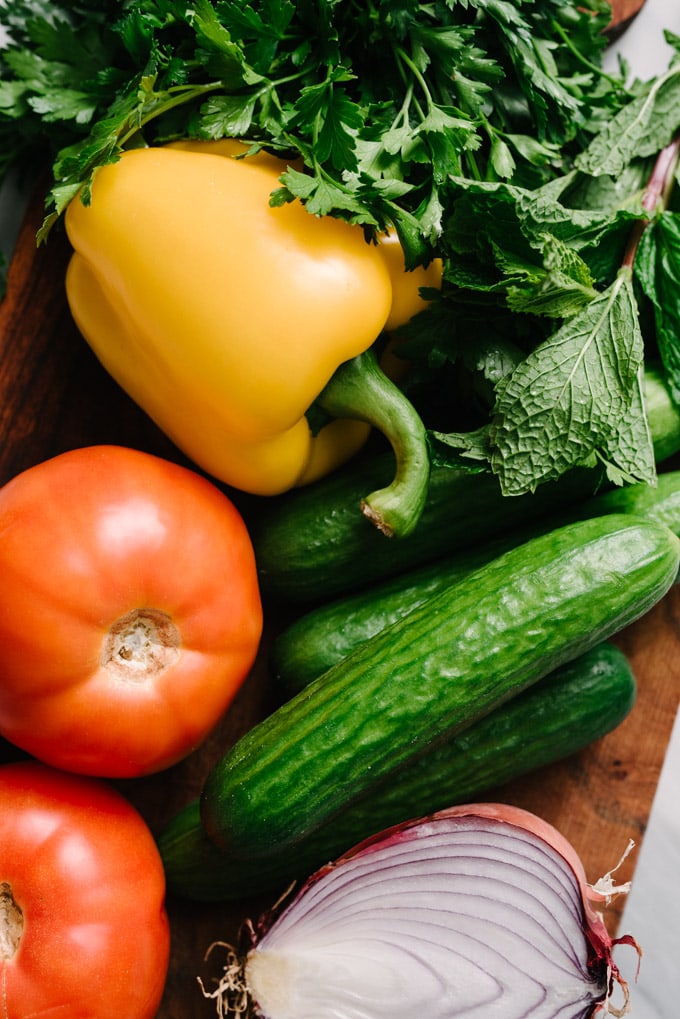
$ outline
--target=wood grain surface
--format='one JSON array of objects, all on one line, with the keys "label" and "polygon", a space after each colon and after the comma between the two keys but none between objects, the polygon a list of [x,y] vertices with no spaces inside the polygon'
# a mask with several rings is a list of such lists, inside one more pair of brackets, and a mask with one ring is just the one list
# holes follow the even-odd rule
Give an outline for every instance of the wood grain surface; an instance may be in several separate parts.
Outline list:
[{"label": "wood grain surface", "polygon": [[[79,336],[71,320],[64,296],[63,275],[69,252],[63,233],[54,232],[47,245],[36,250],[34,238],[41,211],[33,207],[27,216],[10,269],[7,294],[0,307],[0,484],[33,464],[75,446],[106,442],[135,446],[181,462],[187,462],[103,371]],[[573,844],[583,859],[589,879],[593,882],[616,865],[630,838],[641,844],[679,700],[680,656],[680,589],[675,587],[656,608],[617,637],[618,642],[631,659],[638,682],[638,701],[631,715],[615,732],[574,757],[489,793],[486,798],[515,803],[531,809],[556,825]],[[266,628],[259,659],[229,713],[200,750],[172,769],[151,778],[115,783],[142,812],[154,833],[199,791],[209,768],[234,741],[272,708],[267,660],[269,641],[282,622],[265,604]],[[173,944],[167,988],[158,1019],[201,1019],[215,1014],[214,1004],[204,999],[196,982],[198,973],[210,980],[210,965],[202,959],[212,941],[234,939],[241,922],[272,903],[245,898],[232,906],[196,905],[169,899]],[[605,916],[613,933],[618,925],[622,902],[616,899]],[[637,856],[634,850],[617,875],[622,881],[632,877]],[[22,756],[0,740],[0,761]]]}]

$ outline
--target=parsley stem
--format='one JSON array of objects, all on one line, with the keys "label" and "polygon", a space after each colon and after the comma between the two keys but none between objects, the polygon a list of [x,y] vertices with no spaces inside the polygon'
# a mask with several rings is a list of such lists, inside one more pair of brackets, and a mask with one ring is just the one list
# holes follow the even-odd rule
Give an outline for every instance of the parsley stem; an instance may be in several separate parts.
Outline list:
[{"label": "parsley stem", "polygon": [[421,89],[425,98],[427,108],[430,109],[434,104],[432,96],[428,86],[422,74],[408,53],[404,49],[399,48],[396,54],[398,59],[406,65]]},{"label": "parsley stem", "polygon": [[[118,143],[121,148],[143,128],[148,123],[172,109],[180,106],[210,92],[215,91],[223,87],[219,80],[201,85],[175,86],[160,93],[151,93],[152,99],[145,99],[140,112],[139,108],[135,109],[131,124],[129,117],[124,121],[118,134]],[[149,110],[145,112],[147,105]]]},{"label": "parsley stem", "polygon": [[558,21],[554,20],[550,23],[554,31],[561,39],[563,43],[570,51],[577,60],[586,68],[602,79],[605,80],[616,89],[623,92],[628,91],[623,81],[607,73],[604,69],[585,57],[581,51],[574,45],[569,35]]},{"label": "parsley stem", "polygon": [[390,126],[390,130],[396,130],[400,124],[408,126],[408,114],[413,96],[413,82],[407,82],[404,99],[400,108]]}]

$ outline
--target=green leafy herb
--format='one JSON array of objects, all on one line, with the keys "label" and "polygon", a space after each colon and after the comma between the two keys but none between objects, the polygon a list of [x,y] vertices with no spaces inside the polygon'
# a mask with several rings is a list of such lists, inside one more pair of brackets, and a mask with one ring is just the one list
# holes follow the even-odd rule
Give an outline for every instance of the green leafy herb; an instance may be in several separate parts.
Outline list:
[{"label": "green leafy herb", "polygon": [[373,230],[396,226],[412,265],[431,256],[442,228],[447,202],[444,192],[451,173],[475,179],[497,178],[536,182],[551,178],[572,145],[575,150],[591,135],[595,108],[617,110],[624,91],[619,84],[599,95],[598,63],[610,10],[605,0],[592,0],[589,12],[557,0],[516,4],[497,0],[448,0],[425,4],[411,0],[334,0],[330,2],[167,0],[73,4],[7,0],[9,42],[1,53],[0,128],[4,128],[6,153],[26,150],[26,124],[34,125],[27,143],[35,148],[43,130],[55,172],[46,231],[78,190],[88,197],[93,173],[131,145],[158,143],[182,135],[208,139],[235,135],[301,160],[305,171],[284,175],[276,202],[301,199],[314,214],[338,215]]},{"label": "green leafy herb", "polygon": [[643,234],[635,264],[635,272],[642,290],[653,306],[658,351],[666,372],[668,383],[676,401],[680,406],[680,215],[665,210]]},{"label": "green leafy herb", "polygon": [[[680,403],[680,220],[673,206],[680,140],[680,104],[669,103],[669,90],[678,87],[674,63],[660,86],[637,89],[617,118],[618,131],[606,124],[565,174],[531,190],[506,183],[455,181],[459,193],[443,239],[448,290],[436,311],[438,335],[443,336],[442,318],[450,315],[452,344],[438,343],[440,363],[472,363],[471,352],[479,345],[480,311],[485,311],[487,329],[500,320],[525,354],[498,380],[485,406],[472,405],[472,419],[431,424],[432,453],[437,462],[459,465],[461,455],[493,470],[507,495],[530,491],[579,465],[600,462],[612,482],[655,482],[655,462],[639,383],[646,358],[661,360],[672,397]],[[419,365],[429,356],[427,313],[405,335],[404,352]],[[651,147],[632,142],[644,108],[645,123],[653,122],[657,158],[650,161]],[[477,398],[479,387],[460,387]]]},{"label": "green leafy herb", "polygon": [[620,432],[621,421],[628,418],[643,361],[643,346],[630,275],[622,272],[605,292],[592,298],[548,339],[539,345],[499,387],[490,429],[491,463],[509,495],[535,488],[538,483],[557,478],[571,468],[597,457],[638,481],[654,481],[654,459],[651,447],[635,450],[635,460],[628,459],[632,444]]},{"label": "green leafy herb", "polygon": [[666,33],[676,55],[658,77],[644,83],[602,70],[610,8],[606,0],[578,4],[555,0],[300,0],[55,0],[0,0],[0,176],[12,165],[52,167],[42,240],[75,197],[88,203],[95,173],[130,147],[162,144],[179,136],[210,140],[233,135],[285,158],[287,167],[270,199],[273,206],[300,200],[311,214],[336,216],[363,227],[369,240],[389,226],[398,230],[409,268],[437,256],[444,262],[444,284],[426,311],[404,329],[397,348],[413,366],[405,386],[428,428],[433,460],[495,472],[506,494],[533,490],[578,464],[599,462],[614,482],[654,481],[654,464],[639,378],[646,358],[661,358],[674,397],[680,401],[680,228],[672,186],[680,119],[680,40]]},{"label": "green leafy herb", "polygon": [[647,85],[638,97],[622,108],[604,129],[575,161],[576,167],[591,176],[617,177],[634,158],[653,156],[671,141],[676,127],[677,117],[676,111],[680,102],[680,66],[673,66],[669,71]]}]

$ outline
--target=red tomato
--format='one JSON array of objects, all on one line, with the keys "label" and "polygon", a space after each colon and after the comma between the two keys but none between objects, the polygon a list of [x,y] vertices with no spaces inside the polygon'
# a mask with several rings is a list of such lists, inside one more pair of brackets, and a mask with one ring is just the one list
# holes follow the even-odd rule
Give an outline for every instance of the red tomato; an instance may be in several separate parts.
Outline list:
[{"label": "red tomato", "polygon": [[162,863],[150,831],[137,811],[119,794],[98,779],[64,773],[35,762],[4,765],[0,772],[0,1015],[16,1019],[48,1015],[52,1019],[151,1019],[157,1014],[167,975],[170,942],[168,921],[164,905],[165,885]]},{"label": "red tomato", "polygon": [[68,452],[21,473],[0,491],[0,735],[44,762],[66,770],[106,777],[132,777],[164,769],[195,749],[226,710],[254,662],[262,630],[262,612],[253,549],[242,518],[230,500],[212,484],[194,472],[142,452],[114,446],[96,446]]}]

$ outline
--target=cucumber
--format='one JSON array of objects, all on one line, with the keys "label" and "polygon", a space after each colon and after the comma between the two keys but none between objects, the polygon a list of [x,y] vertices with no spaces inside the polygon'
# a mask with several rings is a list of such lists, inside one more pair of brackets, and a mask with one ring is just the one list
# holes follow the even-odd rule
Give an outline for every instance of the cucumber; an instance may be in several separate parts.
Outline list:
[{"label": "cucumber", "polygon": [[[300,605],[320,603],[480,543],[594,495],[604,485],[604,472],[593,468],[576,468],[555,482],[544,483],[531,495],[503,497],[496,477],[486,472],[433,466],[425,508],[416,528],[408,537],[387,539],[358,510],[364,492],[390,482],[396,466],[391,451],[377,456],[364,457],[319,482],[275,498],[260,506],[251,528],[261,589],[266,598]],[[652,366],[645,371],[645,401],[657,462],[680,450],[680,410],[675,406],[659,369]]]},{"label": "cucumber", "polygon": [[661,598],[675,580],[680,562],[680,539],[663,524],[638,518],[615,514],[570,524],[511,550],[432,598],[361,646],[244,735],[209,772],[201,797],[201,819],[211,840],[238,855],[268,857],[304,837],[437,742],[450,738],[560,665],[576,657],[636,619]]},{"label": "cucumber", "polygon": [[489,473],[432,467],[427,500],[415,530],[405,538],[385,538],[359,511],[359,503],[368,486],[381,487],[394,473],[394,458],[390,452],[358,461],[319,482],[276,498],[259,512],[252,523],[251,532],[261,590],[265,598],[301,605],[323,602],[498,535],[527,521],[594,494],[601,480],[599,472],[577,469],[555,482],[544,484],[533,494],[509,498],[502,495],[496,478]]},{"label": "cucumber", "polygon": [[[564,514],[550,514],[526,527],[435,563],[431,563],[306,612],[281,631],[273,641],[270,652],[271,671],[283,697],[288,698],[301,690],[312,680],[352,652],[359,645],[404,616],[426,600],[514,546],[567,522]],[[657,487],[637,484],[611,490],[575,506],[565,515],[572,519],[582,519],[614,512],[634,514],[659,520],[680,536],[680,470],[659,475]]]},{"label": "cucumber", "polygon": [[485,791],[578,751],[616,728],[631,711],[636,697],[635,679],[626,655],[610,642],[603,642],[498,708],[455,737],[428,752],[399,771],[394,778],[356,802],[291,849],[283,849],[263,865],[261,859],[238,859],[214,846],[201,826],[199,800],[192,801],[167,824],[157,840],[170,892],[197,901],[228,901],[285,888],[293,879],[302,879],[368,836],[407,819],[478,798]]}]

